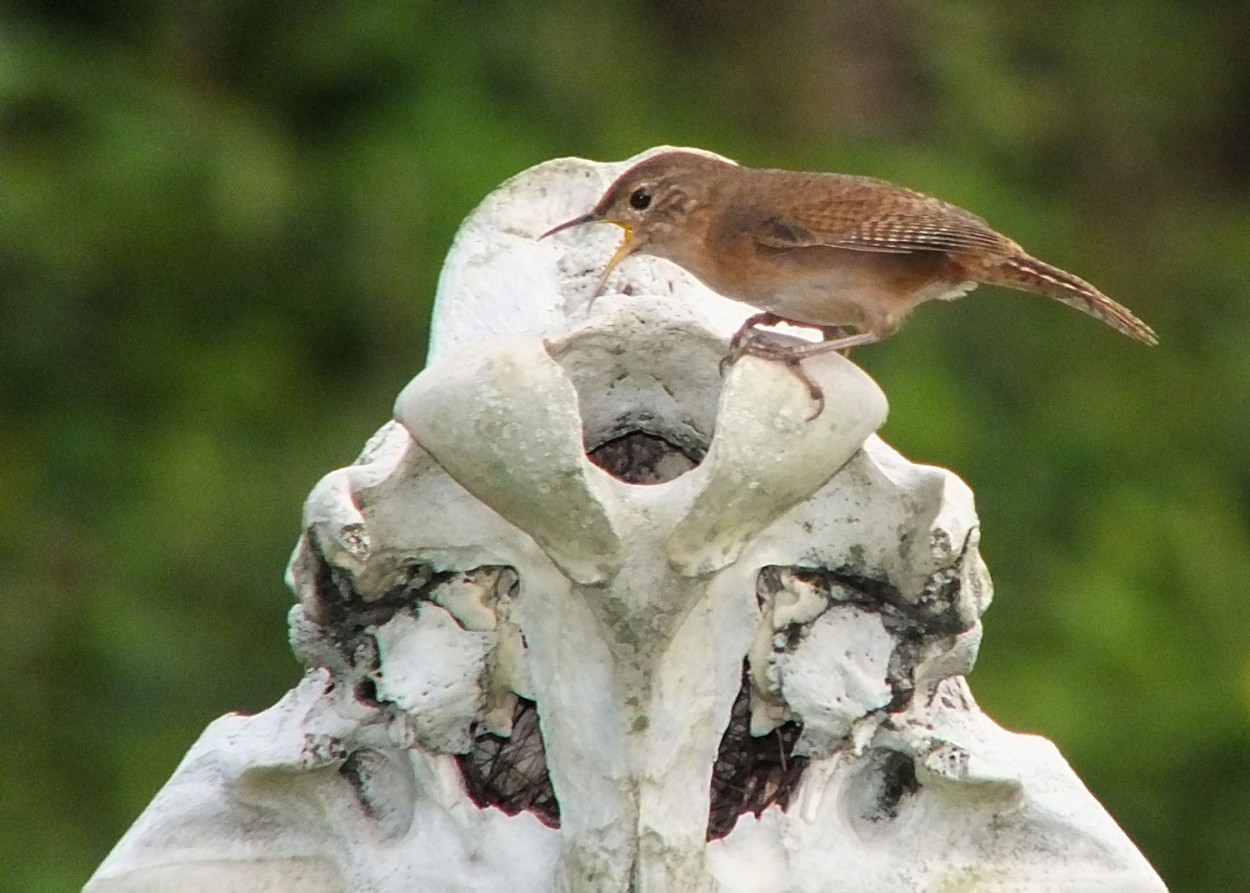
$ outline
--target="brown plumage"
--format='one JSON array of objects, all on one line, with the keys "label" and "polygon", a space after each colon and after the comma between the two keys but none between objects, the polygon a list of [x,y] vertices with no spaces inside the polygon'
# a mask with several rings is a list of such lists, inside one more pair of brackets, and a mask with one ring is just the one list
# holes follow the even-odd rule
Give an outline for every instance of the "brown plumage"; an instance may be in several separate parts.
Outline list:
[{"label": "brown plumage", "polygon": [[[735,336],[730,360],[746,352],[790,362],[817,397],[820,391],[802,371],[797,360],[816,352],[870,343],[894,333],[913,306],[928,300],[957,298],[981,282],[1044,295],[1074,307],[1149,345],[1157,343],[1155,333],[1128,310],[1076,276],[1037,260],[970,211],[881,180],[840,174],[751,169],[693,152],[673,151],[655,155],[630,168],[611,185],[592,211],[552,228],[545,236],[582,223],[606,221],[624,228],[627,237],[604,270],[600,290],[614,267],[632,253],[660,256],[679,264],[718,293],[761,309]],[[755,326],[782,321],[814,326],[838,336],[811,347],[783,349],[756,338]]]}]

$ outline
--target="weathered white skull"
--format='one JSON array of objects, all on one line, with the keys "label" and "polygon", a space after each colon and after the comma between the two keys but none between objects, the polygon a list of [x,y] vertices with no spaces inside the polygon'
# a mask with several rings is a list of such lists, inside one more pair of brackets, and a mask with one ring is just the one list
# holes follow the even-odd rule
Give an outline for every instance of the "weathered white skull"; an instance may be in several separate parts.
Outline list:
[{"label": "weathered white skull", "polygon": [[1045,740],[1003,732],[977,709],[966,686],[990,596],[970,490],[949,471],[910,464],[875,436],[887,406],[877,386],[849,360],[827,353],[804,362],[828,401],[812,422],[807,390],[783,366],[748,357],[720,376],[725,340],[746,314],[664,260],[638,259],[614,275],[612,292],[588,306],[598,273],[613,247],[613,234],[586,227],[540,243],[534,236],[586,206],[624,166],[563,159],[534,168],[502,186],[464,224],[441,279],[430,364],[399,396],[395,415],[352,466],[328,474],[311,493],[289,576],[300,603],[291,611],[292,644],[308,670],[301,684],[267,712],[216,720],[88,886],[88,891],[547,891],[668,893],[798,891],[1162,891],[1162,883]]}]

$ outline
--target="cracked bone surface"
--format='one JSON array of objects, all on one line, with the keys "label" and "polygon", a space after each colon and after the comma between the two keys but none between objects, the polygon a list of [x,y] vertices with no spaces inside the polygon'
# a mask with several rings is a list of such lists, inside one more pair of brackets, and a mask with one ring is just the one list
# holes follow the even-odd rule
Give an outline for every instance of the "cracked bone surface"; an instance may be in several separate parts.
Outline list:
[{"label": "cracked bone surface", "polygon": [[429,365],[398,397],[395,415],[351,466],[330,473],[312,490],[288,578],[300,601],[291,613],[291,644],[307,669],[300,684],[268,711],[215,720],[86,887],[92,893],[128,891],[676,891],[1163,891],[1162,882],[1046,740],[1002,731],[976,707],[964,678],[976,655],[991,587],[980,556],[972,493],[949,471],[909,463],[874,435],[887,413],[882,391],[850,361],[831,353],[804,361],[828,402],[814,422],[806,389],[784,366],[747,357],[719,376],[726,340],[747,314],[665,261],[636,256],[623,263],[593,306],[590,293],[620,234],[610,226],[586,226],[537,242],[538,233],[585,210],[626,165],[560,159],[524,172],[491,194],[462,226],[440,280]]}]

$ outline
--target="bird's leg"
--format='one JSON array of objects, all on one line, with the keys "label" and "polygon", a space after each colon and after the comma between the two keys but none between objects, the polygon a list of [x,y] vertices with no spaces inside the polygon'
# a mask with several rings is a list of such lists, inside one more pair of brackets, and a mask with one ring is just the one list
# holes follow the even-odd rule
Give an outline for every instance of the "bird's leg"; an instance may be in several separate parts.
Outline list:
[{"label": "bird's leg", "polygon": [[840,336],[821,342],[790,346],[783,349],[800,359],[822,353],[833,351],[840,351],[877,342],[882,339],[879,334],[872,332],[859,332],[852,334],[846,334],[844,329]]},{"label": "bird's leg", "polygon": [[823,391],[819,385],[803,367],[801,361],[810,356],[831,351],[839,351],[876,342],[880,336],[871,332],[861,332],[853,334],[845,334],[820,343],[798,344],[782,344],[762,338],[750,337],[725,359],[734,362],[743,355],[781,362],[806,386],[815,405],[814,412],[808,416],[808,421],[816,419],[824,410],[825,402]]},{"label": "bird's leg", "polygon": [[746,320],[731,339],[729,347],[730,354],[735,353],[747,339],[755,335],[760,326],[772,326],[782,322],[782,318],[773,313],[765,311],[754,315]]},{"label": "bird's leg", "polygon": [[[745,345],[750,341],[755,340],[760,333],[760,326],[772,326],[789,321],[771,312],[761,312],[748,318],[730,340],[728,352],[721,362],[720,367],[722,375],[727,366],[732,365],[746,352]],[[824,341],[834,341],[847,337],[851,334],[851,327],[839,326],[812,326],[821,332]]]},{"label": "bird's leg", "polygon": [[732,337],[729,344],[729,350],[720,362],[719,371],[723,377],[727,367],[732,365],[743,355],[746,345],[757,338],[760,326],[771,326],[784,321],[782,318],[770,312],[762,312],[749,317]]},{"label": "bird's leg", "polygon": [[830,326],[822,326],[818,327],[823,337],[823,341],[830,341],[844,338],[852,334],[852,327],[840,325],[834,325]]}]

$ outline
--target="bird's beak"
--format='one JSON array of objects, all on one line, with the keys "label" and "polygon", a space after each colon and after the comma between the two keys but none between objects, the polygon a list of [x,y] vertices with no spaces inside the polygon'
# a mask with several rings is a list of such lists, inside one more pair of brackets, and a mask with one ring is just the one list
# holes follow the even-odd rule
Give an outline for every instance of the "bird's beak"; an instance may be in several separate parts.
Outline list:
[{"label": "bird's beak", "polygon": [[555,226],[541,235],[539,239],[543,239],[565,229],[599,220],[594,211],[591,211]]},{"label": "bird's beak", "polygon": [[609,260],[591,297],[591,303],[603,293],[610,274],[619,263],[636,250],[638,243],[634,236],[632,228],[625,224],[614,221],[609,221],[621,227],[625,235],[624,240]]},{"label": "bird's beak", "polygon": [[600,217],[592,211],[555,226],[538,237],[540,240],[568,228],[594,222],[609,222],[621,227],[625,234],[624,240],[609,260],[591,297],[591,303],[602,294],[611,273],[618,264],[637,249],[639,245],[630,226],[621,222]]}]

